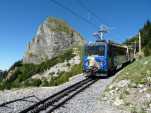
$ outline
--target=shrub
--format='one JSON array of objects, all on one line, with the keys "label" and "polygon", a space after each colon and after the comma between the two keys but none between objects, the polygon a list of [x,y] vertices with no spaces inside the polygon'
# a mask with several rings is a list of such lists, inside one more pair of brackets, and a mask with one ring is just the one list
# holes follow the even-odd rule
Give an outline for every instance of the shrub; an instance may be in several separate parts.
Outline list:
[{"label": "shrub", "polygon": [[[72,54],[72,49],[69,49],[59,55],[49,60],[47,60],[43,62],[40,64],[23,64],[22,61],[18,61],[11,66],[10,70],[15,70],[14,74],[13,72],[10,79],[4,82],[1,82],[0,87],[1,87],[0,89],[8,89],[14,87],[31,86],[38,86],[42,84],[42,81],[38,79],[37,81],[37,79],[31,80],[29,81],[28,79],[35,74],[38,73],[44,72],[44,71],[57,64],[57,63],[61,63],[65,61],[65,60],[69,60],[73,57],[76,56]],[[55,77],[51,80],[55,79],[54,80],[54,81],[55,82],[51,81],[53,83],[49,83],[50,86],[51,85],[56,85],[61,83],[65,81],[66,79],[65,77],[61,78],[59,77]],[[44,83],[45,81],[44,85],[48,84],[47,82],[45,80]]]},{"label": "shrub", "polygon": [[[68,25],[65,21],[57,19],[57,18],[52,17],[48,17],[47,21],[48,21],[47,25],[50,29],[51,30],[58,32],[64,32],[68,34],[72,34],[74,30]],[[53,24],[54,24],[54,25],[53,26]]]},{"label": "shrub", "polygon": [[49,82],[45,79],[43,80],[42,81],[41,86],[49,86]]},{"label": "shrub", "polygon": [[33,79],[31,80],[27,80],[25,81],[23,86],[40,86],[42,82],[40,79]]},{"label": "shrub", "polygon": [[67,65],[69,67],[72,65],[68,62]]},{"label": "shrub", "polygon": [[1,86],[2,91],[4,89],[10,89],[11,87],[11,83],[9,82],[3,81],[1,85]]},{"label": "shrub", "polygon": [[53,75],[50,82],[49,81],[49,86],[56,86],[68,81],[70,77],[71,77],[78,74],[82,73],[82,66],[81,68],[82,64],[81,62],[78,66],[77,64],[72,67],[71,70],[72,71],[66,72],[60,72],[58,76],[57,77],[53,77]]}]

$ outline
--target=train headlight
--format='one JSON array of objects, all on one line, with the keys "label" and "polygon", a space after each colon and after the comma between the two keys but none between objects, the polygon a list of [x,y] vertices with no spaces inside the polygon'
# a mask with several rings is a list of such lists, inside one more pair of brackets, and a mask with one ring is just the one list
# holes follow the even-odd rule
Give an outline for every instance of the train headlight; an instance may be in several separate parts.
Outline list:
[{"label": "train headlight", "polygon": [[104,66],[106,64],[104,63],[106,62],[102,61],[100,62],[100,66]]}]

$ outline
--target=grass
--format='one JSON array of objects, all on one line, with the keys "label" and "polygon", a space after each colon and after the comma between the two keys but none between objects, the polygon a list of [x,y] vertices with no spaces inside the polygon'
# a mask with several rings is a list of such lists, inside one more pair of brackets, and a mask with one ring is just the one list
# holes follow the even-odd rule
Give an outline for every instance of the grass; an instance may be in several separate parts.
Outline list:
[{"label": "grass", "polygon": [[123,69],[115,79],[115,81],[126,80],[124,79],[130,80],[135,83],[138,84],[149,84],[151,81],[146,78],[151,77],[151,56],[148,56],[150,57],[146,57],[141,59],[137,61],[136,61]]},{"label": "grass", "polygon": [[82,63],[79,64],[81,65],[77,65],[77,64],[73,66],[69,72],[63,72],[59,73],[59,76],[57,77],[55,77],[52,79],[51,80],[49,83],[50,83],[49,86],[56,86],[68,81],[69,81],[69,78],[75,75],[82,73]]},{"label": "grass", "polygon": [[[40,79],[33,79],[31,78],[34,74],[41,73],[55,65],[59,63],[61,63],[65,61],[65,60],[67,61],[74,57],[76,55],[74,54],[73,53],[73,49],[69,49],[67,50],[56,57],[55,57],[50,60],[46,60],[46,61],[36,65],[34,64],[23,64],[22,61],[18,61],[12,65],[9,71],[15,69],[15,70],[10,78],[6,80],[6,78],[0,81],[0,90],[15,88],[28,87],[37,86],[35,87],[42,86],[56,86],[68,81],[70,77],[71,77],[78,74],[82,73],[82,63],[78,64],[72,66],[70,71],[68,72],[61,72],[57,74],[60,75],[56,77],[52,76],[52,78],[48,80],[49,79],[44,78]],[[77,47],[79,51],[78,53],[82,59],[82,54],[81,47],[79,46]],[[50,73],[50,75],[53,75],[55,73]],[[69,64],[66,66],[70,66],[70,64]]]},{"label": "grass", "polygon": [[69,81],[69,78],[75,75],[82,73],[82,63],[79,64],[81,65],[77,65],[77,64],[73,66],[69,72],[61,72],[60,71],[59,76],[55,77],[52,76],[51,80],[49,82],[46,78],[42,79],[28,79],[24,81],[21,83],[17,82],[18,79],[17,79],[12,83],[5,82],[6,89],[11,89],[12,87],[15,88],[22,87],[26,87],[37,86],[35,87],[42,86],[56,86],[66,82]]},{"label": "grass", "polygon": [[[50,30],[58,32],[62,31],[60,32],[65,32],[65,33],[73,35],[74,30],[64,21],[53,17],[48,17],[47,20],[47,25],[50,29]],[[53,25],[54,22],[55,25]]]},{"label": "grass", "polygon": [[[75,56],[73,53],[72,55],[73,51],[72,49],[69,49],[67,50],[63,53],[59,55],[58,56],[46,61],[41,63],[42,64],[24,64],[20,61],[16,62],[10,69],[11,70],[15,70],[11,73],[13,74],[8,78],[6,80],[6,78],[0,81],[0,90],[13,88],[15,87],[32,86],[38,86],[42,84],[42,81],[38,80],[31,80],[30,82],[26,79],[28,79],[35,74],[44,72],[44,71],[57,64],[60,63],[64,62],[66,60],[68,61],[69,60]],[[48,83],[44,83],[44,85],[46,84]]]},{"label": "grass", "polygon": [[[142,59],[137,60],[120,71],[116,76],[110,85],[106,88],[103,96],[107,96],[109,101],[112,100],[113,100],[118,97],[124,101],[124,105],[120,105],[119,108],[127,110],[131,112],[132,113],[146,113],[146,108],[149,108],[150,101],[149,100],[145,100],[141,102],[140,102],[143,97],[146,93],[151,94],[151,87],[150,89],[151,81],[151,56],[147,56],[149,57],[140,58]],[[121,80],[126,80],[130,81],[127,85],[123,87],[119,87],[118,84]],[[114,94],[110,97],[110,95],[108,95],[108,92],[112,91],[110,90],[114,90],[115,91]],[[142,92],[139,91],[143,89],[143,88],[147,88],[147,90]],[[116,91],[115,90],[115,86],[116,87],[120,90]],[[110,102],[114,105],[112,102],[112,101]],[[146,102],[146,106],[145,104]],[[140,87],[141,86],[143,87]]]}]

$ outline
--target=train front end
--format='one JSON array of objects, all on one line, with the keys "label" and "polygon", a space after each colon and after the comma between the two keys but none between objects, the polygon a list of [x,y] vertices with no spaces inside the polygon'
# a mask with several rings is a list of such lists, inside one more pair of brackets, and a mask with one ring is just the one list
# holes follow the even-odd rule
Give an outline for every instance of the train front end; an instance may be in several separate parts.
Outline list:
[{"label": "train front end", "polygon": [[108,70],[108,66],[107,53],[107,44],[104,40],[103,42],[101,41],[102,42],[97,42],[93,44],[89,44],[85,46],[85,53],[83,59],[83,70],[85,73],[89,73],[91,75],[101,76],[105,74],[105,76]]}]

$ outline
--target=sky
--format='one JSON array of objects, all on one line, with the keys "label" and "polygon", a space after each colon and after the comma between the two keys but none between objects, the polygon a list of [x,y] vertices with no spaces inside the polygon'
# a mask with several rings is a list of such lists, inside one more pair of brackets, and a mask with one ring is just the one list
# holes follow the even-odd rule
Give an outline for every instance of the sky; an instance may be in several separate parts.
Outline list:
[{"label": "sky", "polygon": [[[151,0],[56,0],[65,6],[69,8],[81,17],[96,25],[94,26],[84,21],[80,18],[72,14],[68,11],[61,7],[55,4],[50,0],[0,0],[0,52],[0,69],[4,70],[9,68],[13,63],[23,58],[24,54],[27,49],[27,43],[30,42],[35,35],[38,27],[48,16],[53,16],[64,20],[77,31],[88,41],[93,41],[96,39],[91,34],[97,31],[100,25],[106,25],[110,28],[109,33],[105,35],[105,38],[112,40],[119,43],[123,42],[126,39],[137,34],[139,30],[144,24],[147,20],[151,20]],[[94,15],[94,12],[96,16],[97,14],[97,19]],[[93,14],[89,12],[90,10]],[[84,4],[84,6],[80,4]]]}]

